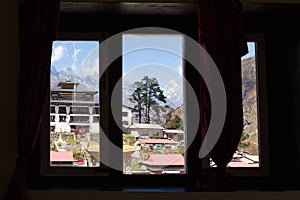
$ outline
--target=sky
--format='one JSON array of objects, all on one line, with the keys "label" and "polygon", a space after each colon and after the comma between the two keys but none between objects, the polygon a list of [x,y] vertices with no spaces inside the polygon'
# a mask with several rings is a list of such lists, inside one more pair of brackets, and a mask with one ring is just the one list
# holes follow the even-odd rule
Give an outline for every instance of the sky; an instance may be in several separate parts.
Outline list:
[{"label": "sky", "polygon": [[255,42],[249,42],[247,43],[248,49],[248,54],[244,55],[241,59],[243,59],[251,57],[255,55]]},{"label": "sky", "polygon": [[179,35],[172,36],[153,35],[148,36],[140,35],[123,35],[123,54],[124,52],[123,61],[123,79],[130,82],[138,81],[142,79],[146,75],[157,78],[158,82],[163,85],[165,85],[171,81],[175,79],[177,83],[181,85],[182,66],[183,38]]},{"label": "sky", "polygon": [[98,51],[99,47],[99,45],[98,41],[54,41],[52,47],[52,51],[51,64],[54,65],[57,71],[61,71],[67,67],[71,67],[75,72],[79,72],[83,64],[89,56],[94,51]]},{"label": "sky", "polygon": [[[123,59],[123,77],[129,82],[140,81],[144,75],[157,78],[159,83],[165,85],[172,80],[176,80],[178,85],[182,85],[182,58],[181,58],[183,50],[183,37],[179,35],[146,35],[123,35],[123,50],[124,54]],[[58,72],[68,67],[72,69],[76,73],[88,73],[92,74],[98,71],[99,55],[99,41],[55,41],[53,44],[51,62],[55,67]],[[249,42],[248,45],[249,53],[241,58],[243,59],[254,55],[255,51],[255,42]],[[84,66],[92,65],[88,67]]]},{"label": "sky", "polygon": [[[182,59],[181,59],[183,44],[181,36],[156,36],[158,35],[149,36],[125,35],[123,38],[123,52],[129,52],[123,55],[123,78],[131,82],[141,80],[144,75],[155,76],[161,84],[166,84],[173,79],[177,79],[178,84],[180,84],[180,77],[182,73]],[[88,70],[94,72],[98,66],[89,64],[92,63],[99,63],[99,57],[95,52],[99,50],[99,45],[98,41],[56,41],[53,43],[52,52],[51,63],[56,69],[58,71],[66,70],[66,68],[71,68],[74,73],[87,73]],[[92,65],[88,67],[87,65]]]},{"label": "sky", "polygon": [[[123,81],[123,104],[129,104],[128,97],[132,92],[132,85],[135,81],[139,81],[146,75],[150,77],[150,78],[155,77],[169,100],[178,105],[183,103],[183,84],[182,71],[183,61],[182,57],[184,44],[183,43],[183,37],[179,35],[146,35],[123,35]],[[83,79],[91,76],[95,80],[93,83],[98,83],[99,67],[99,41],[55,41],[53,45],[51,62],[57,71],[65,71],[77,74]],[[248,42],[248,47],[249,53],[241,58],[244,59],[255,54],[255,42]],[[98,85],[93,85],[93,88],[98,88]],[[61,82],[65,80],[57,80]]]}]

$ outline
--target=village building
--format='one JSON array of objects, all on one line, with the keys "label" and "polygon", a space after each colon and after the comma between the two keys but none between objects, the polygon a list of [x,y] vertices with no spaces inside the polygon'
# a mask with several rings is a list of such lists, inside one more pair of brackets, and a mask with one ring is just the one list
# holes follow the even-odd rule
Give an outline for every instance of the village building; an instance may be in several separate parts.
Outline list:
[{"label": "village building", "polygon": [[133,124],[133,117],[132,110],[134,109],[128,106],[123,105],[122,108],[122,123],[125,128],[127,128],[131,125]]},{"label": "village building", "polygon": [[170,138],[174,140],[175,141],[179,142],[184,141],[184,131],[175,129],[165,129],[164,128],[163,133],[164,138]]},{"label": "village building", "polygon": [[138,138],[150,138],[154,137],[161,138],[163,137],[163,129],[164,129],[161,125],[157,124],[147,124],[139,123],[141,124],[135,123],[128,127],[129,131],[129,133],[133,135]]},{"label": "village building", "polygon": [[180,154],[150,154],[147,160],[143,161],[141,164],[146,166],[146,169],[152,174],[177,174],[184,173],[184,169],[185,161],[184,157]]},{"label": "village building", "polygon": [[151,149],[162,150],[169,150],[176,149],[177,147],[177,142],[171,139],[164,139],[146,138],[140,138],[135,142],[134,146],[142,145],[146,147],[150,147]]},{"label": "village building", "polygon": [[99,91],[95,91],[77,90],[79,83],[72,82],[69,76],[65,82],[59,82],[57,85],[58,89],[52,89],[50,96],[50,132],[59,133],[70,133],[70,132],[83,134],[88,132],[99,133],[99,123],[100,117],[99,102],[95,100],[95,95]]}]

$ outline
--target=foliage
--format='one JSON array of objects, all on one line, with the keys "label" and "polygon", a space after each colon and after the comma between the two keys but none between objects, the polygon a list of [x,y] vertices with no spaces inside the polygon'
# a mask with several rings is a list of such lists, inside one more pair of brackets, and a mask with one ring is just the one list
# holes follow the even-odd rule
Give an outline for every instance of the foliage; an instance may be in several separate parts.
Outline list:
[{"label": "foliage", "polygon": [[140,170],[142,170],[138,164],[137,163],[133,163],[132,165],[131,163],[131,170],[135,171]]},{"label": "foliage", "polygon": [[135,140],[135,136],[128,134],[123,134],[123,144],[132,145],[134,144]]},{"label": "foliage", "polygon": [[69,138],[65,140],[67,141],[66,142],[69,144],[70,144],[74,145],[78,143],[74,140],[75,139],[70,138]]},{"label": "foliage", "polygon": [[131,151],[135,149],[134,146],[128,145],[129,144],[124,144],[123,147],[123,151]]},{"label": "foliage", "polygon": [[73,150],[73,158],[77,160],[84,159],[84,153],[83,152],[79,150],[75,150],[74,152]]},{"label": "foliage", "polygon": [[184,146],[179,146],[179,147],[175,149],[170,151],[169,153],[177,154],[181,154],[184,155]]},{"label": "foliage", "polygon": [[134,82],[132,86],[132,87],[134,90],[134,91],[130,96],[129,100],[137,105],[134,106],[133,112],[138,112],[138,115],[139,123],[141,123],[142,115],[142,111],[144,102],[143,87],[143,82],[141,81],[139,82]]},{"label": "foliage", "polygon": [[56,146],[55,145],[51,145],[51,151],[55,151],[56,150]]},{"label": "foliage", "polygon": [[166,124],[166,128],[171,129],[181,129],[183,126],[183,121],[178,115],[174,115],[176,116],[170,121]]},{"label": "foliage", "polygon": [[155,114],[153,115],[151,120],[155,123],[158,124],[164,124],[166,123],[170,120],[171,116],[171,112],[175,109],[172,108],[168,105],[162,105],[156,104],[152,106],[152,110],[153,110]]},{"label": "foliage", "polygon": [[141,124],[143,115],[145,119],[145,123],[150,123],[150,112],[153,106],[158,104],[157,100],[158,101],[166,103],[166,97],[163,93],[156,78],[149,78],[148,76],[144,76],[141,81],[137,81],[133,83],[132,87],[134,91],[130,96],[129,100],[133,103],[135,104],[134,109],[133,111],[138,112],[138,116],[139,122]]},{"label": "foliage", "polygon": [[151,153],[154,154],[160,154],[164,153],[160,150],[154,149],[154,151],[153,149]]},{"label": "foliage", "polygon": [[240,141],[238,145],[238,149],[241,150],[245,151],[247,147],[248,148],[250,145],[249,138],[249,134],[248,134],[244,132],[243,132],[241,136]]}]

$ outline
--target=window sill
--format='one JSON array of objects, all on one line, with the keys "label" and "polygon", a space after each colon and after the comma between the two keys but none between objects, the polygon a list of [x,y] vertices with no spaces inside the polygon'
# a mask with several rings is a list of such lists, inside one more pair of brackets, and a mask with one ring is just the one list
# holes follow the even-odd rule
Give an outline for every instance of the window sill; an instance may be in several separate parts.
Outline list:
[{"label": "window sill", "polygon": [[86,191],[79,191],[57,190],[29,190],[28,193],[29,199],[35,200],[36,199],[52,200],[55,199],[57,200],[62,199],[73,199],[71,200],[92,198],[104,200],[119,199],[122,197],[122,199],[140,199],[138,198],[147,199],[162,199],[166,200],[171,199],[188,199],[192,200],[197,199],[235,199],[251,200],[256,199],[271,199],[276,200],[287,199],[298,199],[300,196],[300,191],[271,191],[261,192],[253,191],[231,192],[169,192],[141,192],[143,191],[136,192],[104,191],[96,191],[92,190]]}]

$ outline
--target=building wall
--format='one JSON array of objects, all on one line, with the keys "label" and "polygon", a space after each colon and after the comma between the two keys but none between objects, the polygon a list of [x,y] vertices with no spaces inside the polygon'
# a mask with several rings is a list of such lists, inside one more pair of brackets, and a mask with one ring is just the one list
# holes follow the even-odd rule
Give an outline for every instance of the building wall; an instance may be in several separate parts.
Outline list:
[{"label": "building wall", "polygon": [[[131,125],[132,125],[133,121],[133,115],[131,109],[128,108],[124,106],[122,106],[122,121],[124,126],[127,127]],[[127,116],[123,116],[123,113],[127,113]],[[124,122],[127,122],[127,124],[124,124]]]}]

